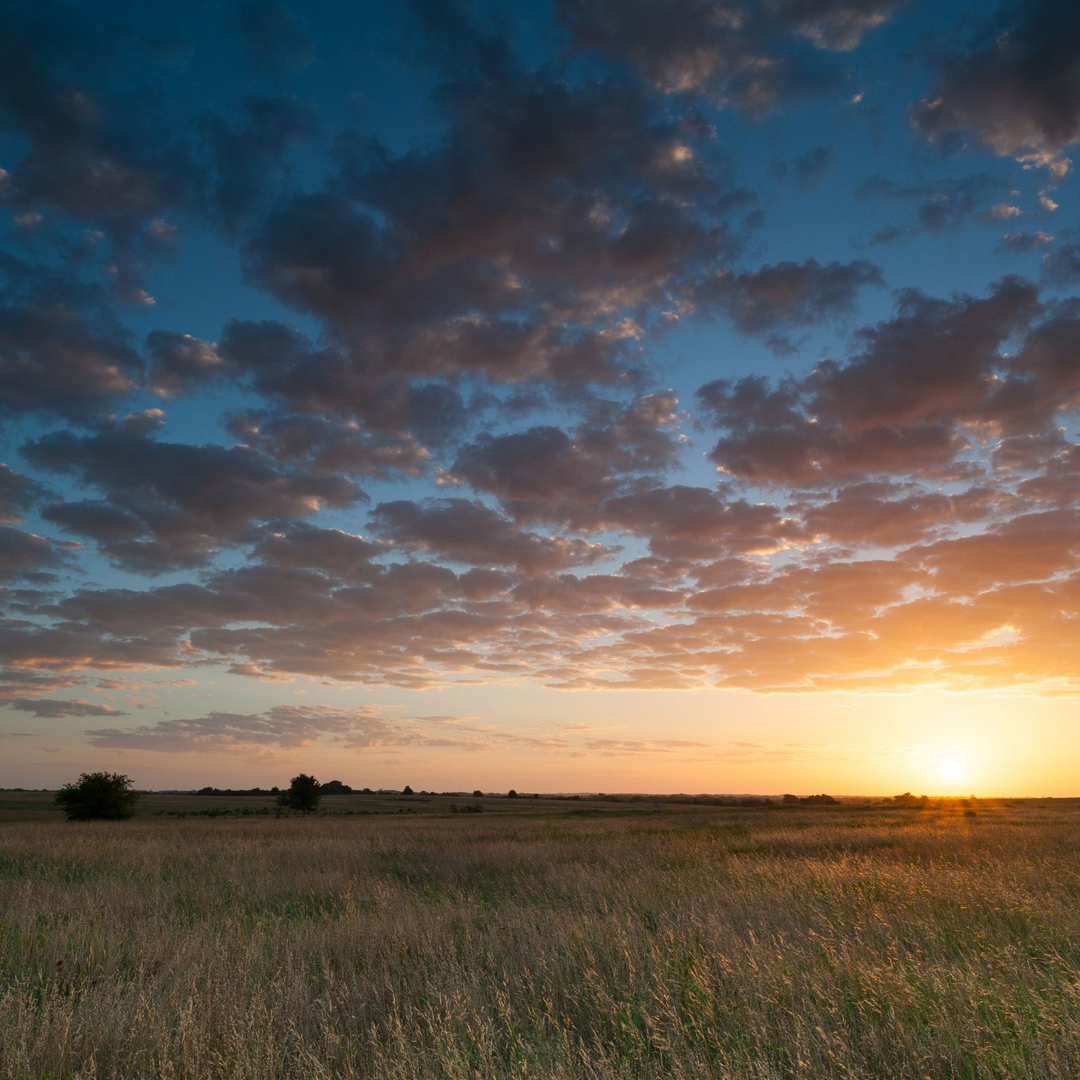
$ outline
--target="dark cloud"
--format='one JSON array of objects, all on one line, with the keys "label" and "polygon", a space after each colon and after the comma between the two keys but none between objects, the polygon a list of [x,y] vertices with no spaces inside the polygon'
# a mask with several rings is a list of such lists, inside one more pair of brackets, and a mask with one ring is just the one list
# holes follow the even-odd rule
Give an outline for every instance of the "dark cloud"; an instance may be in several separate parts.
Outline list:
[{"label": "dark cloud", "polygon": [[1057,287],[1070,287],[1080,283],[1080,243],[1073,242],[1062,244],[1044,256],[1042,266],[1042,273],[1046,281]]},{"label": "dark cloud", "polygon": [[237,6],[234,15],[237,30],[248,60],[254,70],[259,73],[288,74],[301,70],[315,59],[316,51],[308,31],[306,21],[277,0],[251,0]]},{"label": "dark cloud", "polygon": [[697,293],[696,301],[703,309],[719,312],[743,335],[766,335],[779,351],[790,351],[791,345],[783,335],[784,331],[822,323],[853,311],[859,290],[868,285],[884,286],[880,268],[862,259],[848,264],[836,262],[823,265],[811,258],[802,263],[786,262],[766,265],[757,270],[740,273],[722,271],[703,284]]},{"label": "dark cloud", "polygon": [[926,473],[949,466],[969,443],[961,424],[992,423],[1020,430],[1045,426],[1053,412],[1063,407],[1060,340],[1069,321],[1051,320],[1029,336],[1026,350],[1007,360],[1001,348],[1015,334],[1024,330],[1040,311],[1034,287],[1012,277],[997,284],[985,300],[963,296],[944,301],[910,290],[899,293],[898,315],[856,335],[862,349],[846,365],[825,359],[801,380],[787,379],[775,386],[758,376],[712,382],[697,391],[700,404],[726,432],[709,455],[724,472],[755,481],[802,484],[859,473]]},{"label": "dark cloud", "polygon": [[445,78],[434,98],[446,134],[433,148],[400,154],[355,133],[337,142],[338,177],[326,190],[298,195],[279,204],[246,241],[248,280],[299,309],[327,321],[344,351],[327,360],[360,380],[392,371],[430,376],[473,371],[501,381],[550,376],[558,380],[613,379],[634,363],[636,343],[696,277],[737,248],[729,218],[753,204],[753,197],[735,187],[727,161],[711,128],[691,111],[666,109],[654,94],[622,77],[583,78],[560,64],[531,70],[521,64],[503,33],[473,24],[460,5],[421,5],[419,32]]},{"label": "dark cloud", "polygon": [[30,581],[50,581],[54,575],[50,572],[63,566],[66,561],[63,548],[47,538],[4,525],[0,525],[0,580],[24,579]]},{"label": "dark cloud", "polygon": [[406,547],[434,553],[455,562],[478,565],[515,566],[527,573],[543,572],[596,562],[610,553],[608,548],[576,538],[557,536],[544,537],[522,530],[480,502],[461,499],[442,499],[423,502],[401,501],[379,504],[371,517],[378,535]]},{"label": "dark cloud", "polygon": [[610,58],[628,63],[661,90],[703,94],[719,105],[734,107],[751,115],[761,115],[789,101],[837,86],[839,72],[819,52],[855,49],[865,31],[883,22],[898,5],[890,0],[774,0],[761,4],[720,5],[710,0],[681,0],[674,4],[651,0],[558,0],[557,17],[568,27],[577,46],[600,51]]},{"label": "dark cloud", "polygon": [[416,474],[426,466],[430,455],[409,432],[367,431],[354,421],[341,421],[308,415],[271,415],[249,412],[233,416],[228,423],[229,431],[237,438],[282,463],[299,464],[320,474],[335,475],[387,476],[395,473]]},{"label": "dark cloud", "polygon": [[[330,347],[316,348],[305,336],[283,323],[266,321],[257,323],[233,320],[225,326],[220,344],[210,351],[224,362],[219,370],[207,365],[194,372],[170,368],[181,381],[195,381],[224,376],[247,379],[254,389],[291,410],[361,418],[370,431],[402,437],[409,433],[426,445],[441,445],[460,435],[470,422],[470,411],[459,388],[445,382],[409,379],[392,373],[376,373],[349,351]],[[199,349],[210,347],[197,342]]]},{"label": "dark cloud", "polygon": [[67,700],[40,698],[10,698],[2,701],[3,706],[23,712],[28,712],[39,718],[60,718],[72,716],[80,717],[93,716],[121,716],[127,714],[108,705],[94,703],[80,699]]},{"label": "dark cloud", "polygon": [[209,153],[212,178],[209,196],[212,212],[226,229],[235,229],[244,219],[284,186],[290,175],[285,165],[287,152],[297,143],[318,133],[318,120],[313,105],[288,96],[266,97],[245,98],[240,107],[241,121],[232,123],[220,114],[206,117],[202,126]]},{"label": "dark cloud", "polygon": [[561,429],[553,426],[541,426],[496,437],[488,435],[463,448],[453,467],[453,474],[462,478],[478,490],[493,493],[520,518],[557,514],[559,504],[569,499],[573,505],[594,501],[611,491],[615,482],[605,461],[596,459]]},{"label": "dark cloud", "polygon": [[[849,52],[895,8],[888,0],[776,0],[723,6],[703,0],[560,0],[555,40],[515,52],[516,30],[464,3],[415,0],[406,52],[429,106],[415,145],[380,143],[351,128],[303,157],[302,187],[290,172],[295,147],[319,132],[314,109],[265,79],[264,93],[207,110],[163,70],[179,49],[47,6],[4,9],[12,30],[0,46],[0,131],[11,151],[0,197],[12,216],[0,264],[0,391],[7,414],[30,413],[25,460],[55,477],[58,492],[0,466],[1,699],[42,716],[110,714],[92,692],[135,689],[120,673],[206,665],[257,680],[330,679],[404,688],[527,676],[559,687],[734,687],[758,691],[906,689],[932,678],[946,688],[1076,686],[1080,471],[1074,421],[1080,401],[1080,306],[1009,277],[978,296],[899,291],[893,315],[849,334],[843,353],[788,376],[717,379],[700,389],[691,426],[673,390],[658,391],[657,339],[679,321],[716,316],[789,352],[789,334],[846,317],[882,273],[870,262],[781,261],[739,272],[761,213],[717,133],[850,78]],[[995,150],[1063,172],[1076,98],[1057,44],[1035,71],[1045,5],[999,14],[1006,37],[972,41],[943,60],[934,103],[917,107],[916,122],[934,141],[969,129]],[[89,733],[98,748],[289,753],[318,739],[338,748],[448,746],[467,751],[510,745],[572,752],[570,743],[324,706],[281,706],[257,714],[222,713]],[[1011,189],[985,174],[935,182],[901,175],[868,179],[858,193],[904,207],[876,241],[986,222],[1011,253],[1045,247],[1043,278],[1063,288],[1077,279],[1073,236],[1019,230]],[[209,228],[237,251],[246,282],[302,313],[305,322],[227,320],[214,342],[165,317],[150,324],[149,269]],[[302,21],[277,3],[252,3],[227,13],[260,76],[294,73],[314,56]],[[62,584],[76,546],[9,526],[39,507],[46,522],[91,541],[119,567],[150,573],[202,568],[144,589]],[[198,405],[225,397],[230,446],[166,441],[163,413],[136,399],[148,391],[168,399],[199,390]],[[460,496],[382,495],[365,536],[316,513],[355,505],[369,479]],[[808,190],[833,167],[834,150],[818,145],[783,162],[784,175]],[[715,486],[675,475],[704,425],[721,478]],[[579,747],[606,754],[701,752],[692,742],[610,739]],[[139,305],[141,354],[115,312]],[[39,417],[69,421],[66,431],[31,426]],[[716,106],[744,116],[714,123]]]},{"label": "dark cloud", "polygon": [[764,8],[795,28],[797,33],[807,38],[820,48],[842,51],[849,51],[857,47],[866,33],[887,21],[894,11],[902,5],[903,0],[771,0]]},{"label": "dark cloud", "polygon": [[594,528],[617,529],[648,538],[651,552],[664,558],[687,559],[715,558],[725,553],[770,555],[783,549],[802,534],[798,522],[784,518],[778,507],[763,503],[754,505],[741,500],[728,501],[716,492],[705,488],[676,485],[642,490],[609,499],[595,509],[591,519]]},{"label": "dark cloud", "polygon": [[793,168],[796,183],[802,190],[809,190],[817,186],[834,165],[837,156],[835,150],[829,146],[818,146],[810,149],[796,159]]},{"label": "dark cloud", "polygon": [[624,483],[662,472],[676,462],[680,447],[678,439],[678,400],[671,392],[642,396],[626,406],[601,401],[593,402],[588,419],[571,435],[557,427],[546,425],[499,436],[485,435],[461,449],[451,474],[466,481],[477,490],[497,495],[506,511],[517,521],[573,523],[587,519],[599,500],[616,492]]},{"label": "dark cloud", "polygon": [[848,545],[872,545],[890,547],[914,544],[945,528],[987,520],[1000,501],[994,488],[976,487],[955,495],[881,482],[862,482],[841,487],[831,498],[815,493],[799,498],[788,508],[788,512],[797,515],[810,535],[817,539]]},{"label": "dark cloud", "polygon": [[901,183],[880,175],[872,176],[855,189],[855,197],[884,199],[915,204],[914,221],[880,229],[871,239],[871,244],[884,243],[929,232],[934,233],[958,229],[965,225],[979,212],[990,215],[989,201],[1002,192],[1003,186],[1000,181],[986,174],[978,174],[967,177],[909,184]]},{"label": "dark cloud", "polygon": [[373,582],[385,570],[372,564],[371,559],[385,552],[385,546],[337,529],[320,528],[300,522],[292,522],[288,526],[262,534],[254,546],[253,554],[268,564],[288,570],[312,569],[345,582]]},{"label": "dark cloud", "polygon": [[106,303],[101,287],[82,283],[69,274],[33,265],[0,251],[0,408],[9,413],[31,412],[83,419],[109,407],[112,402],[131,391],[142,377],[142,361],[127,332]]},{"label": "dark cloud", "polygon": [[944,55],[937,66],[937,81],[926,98],[912,108],[912,120],[928,139],[949,147],[967,132],[999,154],[1048,166],[1061,176],[1068,167],[1061,153],[1080,138],[1080,79],[1075,58],[1080,50],[1080,11],[1073,5],[1050,0],[1022,3],[1009,1],[984,22],[968,42]]},{"label": "dark cloud", "polygon": [[224,374],[223,363],[214,346],[190,335],[164,330],[155,330],[148,335],[145,348],[149,361],[148,381],[153,391],[163,397],[173,397],[201,384],[208,382]]},{"label": "dark cloud", "polygon": [[[100,293],[129,306],[152,307],[156,301],[145,289],[149,270],[178,247],[178,240],[195,222],[235,228],[284,186],[289,148],[317,130],[313,107],[286,96],[248,96],[234,111],[200,112],[188,81],[176,71],[176,35],[149,39],[101,14],[87,19],[77,7],[46,2],[32,7],[11,2],[0,5],[0,132],[10,153],[0,174],[0,204],[11,208],[25,244],[36,240],[38,254],[64,255],[50,273],[68,279],[69,295],[96,282]],[[250,46],[264,59],[295,53],[300,41],[285,9],[271,2],[242,5],[236,12]],[[77,327],[57,325],[57,334],[70,340]],[[129,375],[130,356],[118,367],[117,380]],[[99,310],[100,295],[87,303]]]},{"label": "dark cloud", "polygon": [[77,534],[94,539],[109,557],[130,569],[154,574],[173,567],[203,565],[219,548],[242,541],[253,522],[275,518],[296,518],[315,513],[321,507],[349,506],[364,494],[347,478],[277,467],[269,457],[252,447],[169,443],[151,439],[137,423],[144,414],[135,414],[128,425],[118,425],[83,437],[66,430],[32,440],[23,447],[22,454],[37,467],[76,477],[82,485],[102,491],[105,501],[85,500],[51,504],[43,510],[43,517]]},{"label": "dark cloud", "polygon": [[35,5],[7,4],[0,10],[0,129],[25,142],[25,150],[11,171],[6,196],[18,207],[46,205],[77,219],[98,221],[122,243],[145,220],[160,214],[168,207],[189,202],[199,185],[199,169],[175,124],[161,122],[168,108],[152,78],[132,80],[123,76],[134,69],[150,76],[142,42],[104,19],[85,20],[74,10],[47,2]]},{"label": "dark cloud", "polygon": [[10,525],[22,523],[21,513],[26,511],[46,495],[47,489],[40,483],[9,468],[6,464],[0,463],[0,525]]}]

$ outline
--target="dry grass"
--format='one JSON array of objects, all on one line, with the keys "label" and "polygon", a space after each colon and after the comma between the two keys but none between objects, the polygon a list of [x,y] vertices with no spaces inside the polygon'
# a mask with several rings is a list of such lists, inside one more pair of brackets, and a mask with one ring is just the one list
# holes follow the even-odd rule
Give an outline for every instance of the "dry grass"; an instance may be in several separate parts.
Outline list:
[{"label": "dry grass", "polygon": [[123,824],[0,823],[0,1072],[5,1077],[329,1078],[528,1077],[966,1078],[1076,1078],[1080,1071],[1080,816],[1075,809],[998,808],[970,817],[961,812],[844,809],[814,811],[497,815],[223,820],[144,818]]}]

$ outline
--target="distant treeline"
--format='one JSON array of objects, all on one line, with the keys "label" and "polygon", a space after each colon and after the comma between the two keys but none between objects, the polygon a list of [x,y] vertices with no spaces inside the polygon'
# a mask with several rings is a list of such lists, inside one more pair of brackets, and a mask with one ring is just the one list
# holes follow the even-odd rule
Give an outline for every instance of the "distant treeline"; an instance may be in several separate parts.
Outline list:
[{"label": "distant treeline", "polygon": [[[839,800],[827,794],[820,794],[803,797],[785,795],[779,800],[766,797],[674,794],[561,794],[519,793],[512,789],[507,793],[485,793],[477,789],[470,794],[474,798],[544,799],[562,801],[598,801],[628,803],[664,802],[669,804],[756,808],[783,805],[839,805]],[[458,791],[439,792],[423,790],[416,792],[407,785],[401,792],[386,789],[354,788],[338,780],[333,780],[322,784],[320,789],[322,795],[349,794],[402,794],[408,796],[466,797],[469,793]],[[239,797],[276,796],[280,793],[280,787],[236,789],[207,786],[190,793],[203,796]]]},{"label": "distant treeline", "polygon": [[[414,791],[409,785],[402,789],[387,789],[355,788],[339,780],[332,780],[320,785],[321,795],[381,795],[415,797],[542,799],[553,801],[595,801],[622,803],[643,803],[744,808],[762,808],[786,806],[841,806],[841,800],[825,793],[802,796],[786,794],[778,798],[758,796],[695,794],[607,794],[603,793],[563,794],[520,793],[512,789],[508,792],[456,791]],[[849,800],[865,806],[896,807],[919,809],[943,805],[944,799],[905,792],[891,797]],[[200,789],[162,791],[157,794],[174,794],[227,797],[278,797],[281,793],[279,786],[238,789],[206,786]],[[51,790],[16,787],[0,787],[0,792],[28,793]],[[975,796],[958,800],[962,806],[978,805]],[[460,812],[475,812],[476,803]],[[1053,802],[1052,797],[1038,801]]]},{"label": "distant treeline", "polygon": [[[474,798],[546,799],[560,801],[597,801],[627,803],[656,803],[743,808],[762,808],[785,805],[840,805],[840,800],[824,793],[800,797],[792,794],[785,794],[779,799],[764,797],[697,794],[560,794],[520,793],[512,789],[507,793],[485,793],[477,789],[470,794]],[[321,795],[348,794],[402,794],[406,796],[466,797],[469,793],[458,791],[414,791],[409,785],[400,791],[388,789],[354,788],[338,780],[331,780],[321,785]],[[244,797],[262,796],[271,797],[280,794],[280,787],[237,789],[207,786],[190,793],[202,796]],[[929,801],[927,797],[916,798],[907,793],[881,802],[899,805],[918,805]]]},{"label": "distant treeline", "polygon": [[[206,796],[248,797],[253,796],[276,796],[280,793],[280,789],[277,785],[269,789],[258,787],[243,789],[223,789],[207,786],[189,793]],[[373,790],[369,788],[356,789],[338,780],[332,780],[321,785],[321,793],[325,795],[340,794],[374,794]]]}]

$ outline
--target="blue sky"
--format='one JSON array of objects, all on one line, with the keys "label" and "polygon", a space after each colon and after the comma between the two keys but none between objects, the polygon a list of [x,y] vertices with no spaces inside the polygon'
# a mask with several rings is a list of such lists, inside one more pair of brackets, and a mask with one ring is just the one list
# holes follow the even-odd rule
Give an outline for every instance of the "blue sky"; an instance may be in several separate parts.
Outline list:
[{"label": "blue sky", "polygon": [[343,4],[257,1],[172,8],[126,3],[0,7],[0,407],[3,411],[0,668],[0,786],[55,784],[86,767],[122,767],[148,787],[272,781],[299,765],[377,786],[747,790],[932,786],[956,778],[1014,793],[1069,785],[1058,764],[1075,728],[1077,584],[1078,239],[1072,159],[1080,133],[1080,20],[1072,6],[825,0],[629,2]]}]

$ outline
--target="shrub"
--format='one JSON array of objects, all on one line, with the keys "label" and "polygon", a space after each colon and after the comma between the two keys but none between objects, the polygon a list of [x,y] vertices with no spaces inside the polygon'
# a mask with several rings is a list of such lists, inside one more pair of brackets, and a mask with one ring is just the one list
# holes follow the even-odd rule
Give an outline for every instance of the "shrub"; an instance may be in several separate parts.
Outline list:
[{"label": "shrub", "polygon": [[82,773],[77,782],[64,785],[57,794],[55,800],[69,820],[120,820],[134,816],[140,795],[133,787],[133,781],[125,775],[106,772]]},{"label": "shrub", "polygon": [[318,805],[322,794],[320,782],[313,776],[301,773],[290,781],[290,787],[279,795],[277,801],[280,806],[292,810],[299,810],[306,814],[316,809]]}]

